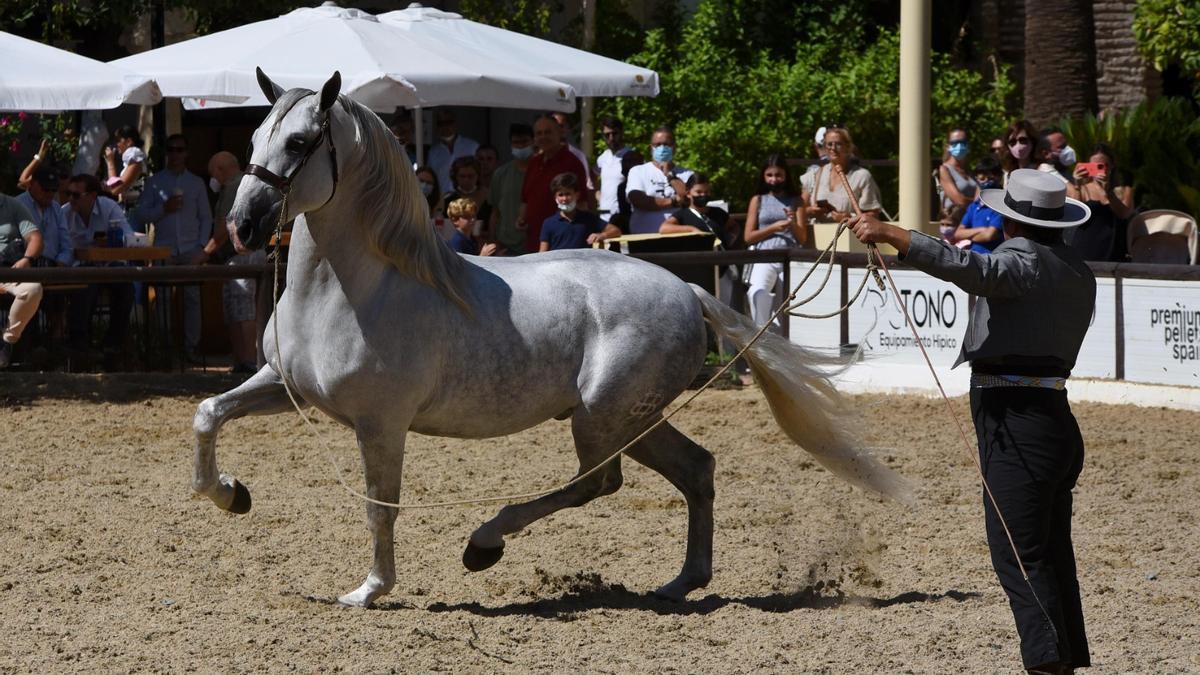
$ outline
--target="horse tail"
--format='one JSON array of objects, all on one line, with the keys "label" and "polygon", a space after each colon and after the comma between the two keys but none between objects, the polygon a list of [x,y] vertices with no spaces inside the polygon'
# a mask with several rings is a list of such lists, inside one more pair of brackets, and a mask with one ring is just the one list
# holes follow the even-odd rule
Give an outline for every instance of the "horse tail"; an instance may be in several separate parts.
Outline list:
[{"label": "horse tail", "polygon": [[[830,382],[829,375],[815,366],[834,364],[838,361],[801,347],[768,330],[744,354],[754,377],[764,393],[776,421],[792,441],[807,451],[828,471],[854,485],[906,504],[913,504],[912,488],[905,479],[858,446],[859,442],[851,430],[856,424],[845,400]],[[728,339],[740,350],[754,338],[759,329],[749,318],[729,308],[703,289],[693,284],[692,289],[700,300],[704,317],[719,335]]]}]

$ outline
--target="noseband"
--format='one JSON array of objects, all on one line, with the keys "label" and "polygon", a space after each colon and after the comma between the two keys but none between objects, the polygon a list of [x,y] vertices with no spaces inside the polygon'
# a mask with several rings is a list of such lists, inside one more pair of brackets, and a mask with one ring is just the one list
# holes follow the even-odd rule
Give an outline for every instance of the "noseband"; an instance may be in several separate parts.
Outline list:
[{"label": "noseband", "polygon": [[336,192],[339,177],[335,146],[333,142],[330,121],[330,113],[327,109],[324,115],[319,135],[304,155],[299,163],[286,178],[279,175],[260,165],[254,164],[247,164],[246,173],[255,176],[270,186],[278,190],[286,197],[296,176],[306,164],[323,142],[327,141],[333,184],[333,189],[329,197],[322,207],[330,201]]}]

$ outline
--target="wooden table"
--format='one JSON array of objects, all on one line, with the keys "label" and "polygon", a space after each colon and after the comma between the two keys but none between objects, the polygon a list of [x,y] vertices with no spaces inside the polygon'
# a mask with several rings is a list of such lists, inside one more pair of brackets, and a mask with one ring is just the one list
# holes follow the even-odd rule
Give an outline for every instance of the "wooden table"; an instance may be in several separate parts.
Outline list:
[{"label": "wooden table", "polygon": [[75,258],[80,261],[87,262],[148,262],[165,260],[171,257],[171,248],[152,246],[146,247],[103,247],[93,246],[87,248],[75,249]]}]

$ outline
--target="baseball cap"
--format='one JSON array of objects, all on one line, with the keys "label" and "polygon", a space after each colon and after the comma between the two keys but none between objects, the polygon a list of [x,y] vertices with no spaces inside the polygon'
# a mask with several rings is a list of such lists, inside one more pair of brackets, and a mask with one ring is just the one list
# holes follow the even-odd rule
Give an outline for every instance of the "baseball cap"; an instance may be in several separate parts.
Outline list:
[{"label": "baseball cap", "polygon": [[32,178],[45,190],[50,191],[54,191],[58,189],[60,180],[60,176],[55,169],[48,167],[40,167],[34,173]]}]

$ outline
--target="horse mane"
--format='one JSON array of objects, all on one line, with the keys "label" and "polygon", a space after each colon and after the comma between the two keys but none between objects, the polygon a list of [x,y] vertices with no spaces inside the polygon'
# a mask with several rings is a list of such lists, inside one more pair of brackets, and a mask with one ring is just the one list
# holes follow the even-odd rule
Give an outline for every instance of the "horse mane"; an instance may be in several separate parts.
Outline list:
[{"label": "horse mane", "polygon": [[357,188],[359,204],[353,219],[364,229],[368,240],[376,251],[403,273],[437,290],[465,311],[470,311],[465,296],[463,259],[444,242],[431,225],[427,201],[417,187],[415,174],[397,140],[381,119],[364,106],[344,96],[339,96],[340,105],[353,119],[356,131],[355,146],[342,170],[343,180]]}]

